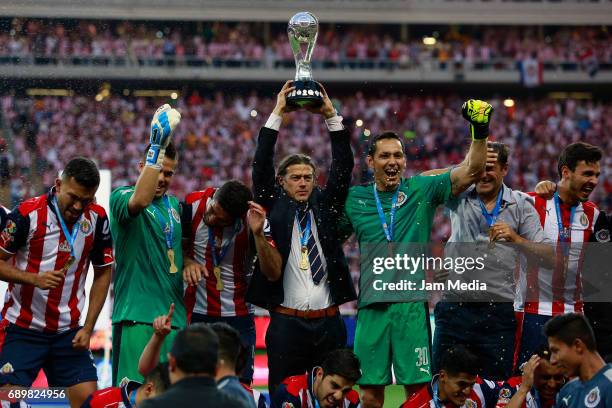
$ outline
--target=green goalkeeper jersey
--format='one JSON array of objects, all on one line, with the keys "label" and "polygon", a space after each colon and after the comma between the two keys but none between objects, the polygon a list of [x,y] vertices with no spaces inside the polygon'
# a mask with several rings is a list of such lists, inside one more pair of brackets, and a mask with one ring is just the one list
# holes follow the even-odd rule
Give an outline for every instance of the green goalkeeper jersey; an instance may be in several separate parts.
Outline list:
[{"label": "green goalkeeper jersey", "polygon": [[[402,177],[397,200],[397,206],[393,226],[393,242],[399,244],[427,244],[430,240],[431,230],[436,208],[451,198],[451,190],[450,171],[443,174],[432,176],[425,176],[417,175],[407,179]],[[355,186],[350,189],[339,227],[341,236],[349,236],[353,231],[358,241],[361,255],[387,241],[379,215],[373,189],[373,182],[365,185]],[[386,222],[389,226],[392,201],[395,191],[389,192],[377,191],[385,217]],[[368,268],[364,268],[362,263],[360,283],[360,293],[362,290],[363,274],[373,272]],[[360,298],[359,307],[366,306]],[[422,270],[421,275],[417,274],[413,278],[422,278]],[[421,254],[408,254],[417,256]]]},{"label": "green goalkeeper jersey", "polygon": [[[124,321],[134,321],[142,323],[152,323],[155,318],[167,313],[171,303],[176,304],[172,322],[173,327],[183,328],[186,324],[186,311],[183,299],[183,284],[182,271],[183,263],[181,239],[182,235],[178,199],[169,195],[170,215],[162,199],[157,198],[145,209],[135,216],[131,216],[128,211],[128,202],[134,191],[134,187],[120,187],[113,191],[110,198],[110,225],[115,247],[116,268],[114,275],[114,304],[112,318],[113,323]],[[174,259],[177,271],[172,274],[164,230],[172,216],[173,232],[172,236]]]}]

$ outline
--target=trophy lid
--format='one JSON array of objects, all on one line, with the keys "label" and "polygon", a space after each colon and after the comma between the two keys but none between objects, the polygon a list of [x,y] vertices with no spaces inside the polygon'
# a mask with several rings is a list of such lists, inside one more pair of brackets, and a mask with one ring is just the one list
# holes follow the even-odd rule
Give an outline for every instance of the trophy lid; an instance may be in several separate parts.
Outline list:
[{"label": "trophy lid", "polygon": [[287,31],[291,35],[299,42],[310,42],[315,39],[318,31],[318,20],[316,16],[309,12],[299,12],[292,17],[289,22]]}]

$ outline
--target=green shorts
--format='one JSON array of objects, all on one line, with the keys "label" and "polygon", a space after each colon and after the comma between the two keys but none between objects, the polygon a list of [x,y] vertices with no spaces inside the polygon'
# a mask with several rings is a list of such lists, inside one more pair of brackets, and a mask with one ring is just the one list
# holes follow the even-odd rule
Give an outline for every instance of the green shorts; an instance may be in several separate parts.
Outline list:
[{"label": "green shorts", "polygon": [[354,345],[354,351],[361,363],[362,376],[357,383],[361,385],[388,385],[392,383],[391,366],[393,369],[397,384],[406,385],[423,383],[431,381],[430,352],[430,343],[431,335],[427,305],[418,301],[413,303],[396,303],[374,304],[361,308],[358,312]]},{"label": "green shorts", "polygon": [[[138,373],[138,365],[141,353],[151,338],[154,332],[153,328],[151,324],[124,321],[120,323],[113,324],[112,339],[112,357],[113,379],[113,385],[116,386],[125,378],[135,381],[141,382],[145,379]],[[165,339],[160,352],[160,362],[167,362],[167,354],[171,347],[178,330],[173,329],[169,335]]]}]

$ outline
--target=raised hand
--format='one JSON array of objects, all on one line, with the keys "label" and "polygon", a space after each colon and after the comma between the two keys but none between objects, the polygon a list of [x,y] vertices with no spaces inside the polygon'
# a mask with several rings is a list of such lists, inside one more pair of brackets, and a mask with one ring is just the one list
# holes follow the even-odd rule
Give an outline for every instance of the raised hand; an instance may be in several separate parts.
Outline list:
[{"label": "raised hand", "polygon": [[470,133],[473,139],[478,140],[487,138],[489,134],[489,124],[491,116],[493,112],[493,107],[488,103],[484,101],[471,99],[462,104],[462,115],[470,124]]},{"label": "raised hand", "polygon": [[323,115],[326,119],[330,118],[336,115],[336,111],[324,87],[321,83],[317,82],[319,86],[323,100],[323,103],[319,106],[316,107],[308,106],[305,108],[310,112]]},{"label": "raised hand", "polygon": [[538,183],[535,188],[535,192],[541,197],[548,200],[552,198],[557,189],[557,184],[551,181],[546,180]]},{"label": "raised hand", "polygon": [[169,308],[167,315],[158,316],[153,322],[153,326],[154,332],[157,336],[164,337],[168,335],[171,331],[172,327],[172,318],[174,311],[174,303],[172,303]]},{"label": "raised hand", "polygon": [[264,208],[260,205],[250,200],[249,205],[249,209],[247,213],[247,222],[250,229],[254,235],[257,235],[263,233],[265,223],[266,219],[266,212]]},{"label": "raised hand", "polygon": [[275,107],[273,111],[276,115],[282,116],[283,113],[290,112],[296,109],[295,108],[287,105],[286,96],[296,88],[292,86],[293,82],[292,80],[287,80],[284,85],[277,95],[277,102]]},{"label": "raised hand", "polygon": [[149,142],[150,142],[151,146],[146,158],[146,165],[161,169],[161,161],[164,155],[160,155],[160,152],[164,151],[170,142],[173,134],[181,119],[180,113],[175,109],[171,108],[169,104],[164,104],[156,110],[151,122]]}]

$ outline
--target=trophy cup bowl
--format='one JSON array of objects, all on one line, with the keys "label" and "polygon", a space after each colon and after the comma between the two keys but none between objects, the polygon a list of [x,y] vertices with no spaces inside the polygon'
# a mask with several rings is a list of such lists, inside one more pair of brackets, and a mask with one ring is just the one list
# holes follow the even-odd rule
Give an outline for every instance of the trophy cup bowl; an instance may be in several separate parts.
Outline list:
[{"label": "trophy cup bowl", "polygon": [[318,19],[314,14],[307,12],[299,12],[290,19],[287,30],[289,40],[296,64],[296,73],[293,85],[295,89],[287,95],[287,103],[292,106],[301,107],[316,107],[321,105],[323,101],[321,90],[319,86],[312,78],[312,70],[311,59],[318,33]]}]

